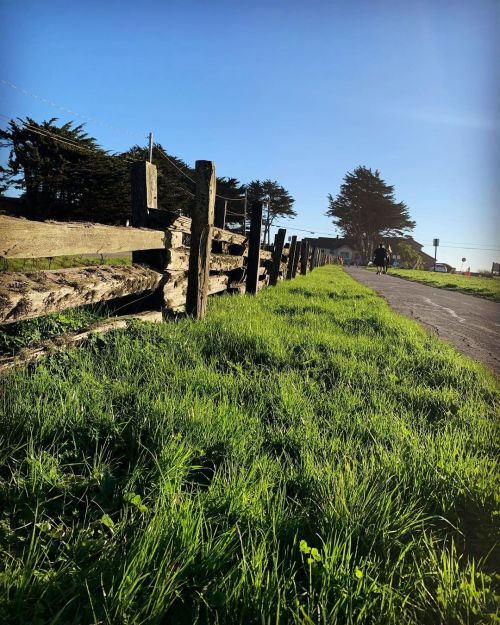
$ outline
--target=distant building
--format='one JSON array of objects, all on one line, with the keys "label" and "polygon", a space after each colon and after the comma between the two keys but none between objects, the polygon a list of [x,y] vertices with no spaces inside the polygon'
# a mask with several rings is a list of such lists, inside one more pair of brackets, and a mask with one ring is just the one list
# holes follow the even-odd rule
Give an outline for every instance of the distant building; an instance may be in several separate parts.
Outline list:
[{"label": "distant building", "polygon": [[392,258],[392,262],[399,264],[401,261],[401,256],[397,252],[399,243],[404,243],[408,245],[421,256],[425,270],[428,270],[432,268],[434,264],[434,258],[422,251],[423,245],[416,241],[410,236],[405,236],[403,237],[386,237],[382,238],[382,242],[390,246],[393,252]]},{"label": "distant building", "polygon": [[336,257],[342,257],[345,266],[346,265],[353,264],[357,262],[361,262],[361,255],[356,248],[354,243],[349,239],[337,237],[333,238],[325,237],[319,237],[315,239],[309,238],[306,239],[311,245],[319,249]]},{"label": "distant building", "polygon": [[[338,237],[329,237],[307,238],[308,242],[321,250],[334,255],[336,257],[342,257],[344,264],[348,265],[362,262],[362,255],[355,244],[351,239]],[[398,244],[403,243],[407,244],[420,254],[426,270],[432,269],[434,262],[434,258],[422,251],[423,245],[416,241],[410,236],[402,237],[381,237],[379,240],[392,249],[392,262],[396,265],[401,262],[401,257],[398,251]],[[450,266],[447,266],[449,273],[455,269]],[[378,240],[374,246],[378,245]]]}]

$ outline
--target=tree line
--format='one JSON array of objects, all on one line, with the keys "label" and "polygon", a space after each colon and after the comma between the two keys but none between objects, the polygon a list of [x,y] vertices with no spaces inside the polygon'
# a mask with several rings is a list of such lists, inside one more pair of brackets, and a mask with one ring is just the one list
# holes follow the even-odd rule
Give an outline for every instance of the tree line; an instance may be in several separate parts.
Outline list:
[{"label": "tree line", "polygon": [[[20,191],[24,204],[26,216],[35,219],[84,220],[110,224],[123,224],[132,217],[130,169],[131,161],[148,159],[148,148],[136,145],[123,152],[113,154],[101,147],[95,138],[88,135],[83,124],[72,122],[61,124],[54,118],[40,122],[27,118],[9,121],[7,129],[0,131],[0,146],[9,150],[7,164],[0,168],[0,194],[10,189]],[[226,222],[230,229],[241,229],[245,219],[244,198],[247,193],[247,229],[251,213],[251,206],[254,201],[264,201],[266,205],[265,230],[269,239],[270,227],[277,218],[292,218],[297,215],[293,207],[295,201],[289,192],[276,181],[256,179],[244,184],[234,177],[217,177],[217,194],[229,198]],[[158,175],[158,207],[176,214],[190,216],[194,197],[194,169],[175,155],[169,154],[160,143],[155,144],[154,159]]]},{"label": "tree line", "polygon": [[[111,224],[123,224],[132,217],[130,162],[148,159],[148,148],[136,145],[121,153],[111,153],[100,146],[95,138],[88,135],[84,125],[72,121],[62,124],[55,118],[39,122],[27,117],[10,121],[7,128],[0,131],[0,146],[9,150],[7,164],[0,168],[0,194],[10,189],[22,192],[25,216],[36,219],[82,220]],[[335,198],[329,193],[327,214],[340,231],[360,252],[366,263],[372,256],[374,246],[380,237],[401,235],[416,227],[405,203],[396,201],[393,187],[382,179],[379,171],[360,166],[347,173]],[[247,230],[254,201],[265,201],[264,238],[269,244],[271,228],[278,218],[295,218],[294,198],[278,181],[257,179],[244,184],[234,177],[217,177],[217,194],[227,199],[226,227],[241,231],[245,217]],[[158,176],[158,207],[176,214],[190,216],[194,199],[194,169],[157,143],[154,153]],[[246,193],[248,211],[244,211]]]}]

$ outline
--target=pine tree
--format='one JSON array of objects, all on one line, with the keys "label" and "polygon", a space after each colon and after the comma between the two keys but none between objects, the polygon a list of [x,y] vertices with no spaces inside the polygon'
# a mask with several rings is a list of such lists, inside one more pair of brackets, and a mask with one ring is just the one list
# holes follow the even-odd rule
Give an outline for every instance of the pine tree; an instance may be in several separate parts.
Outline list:
[{"label": "pine tree", "polygon": [[345,176],[338,195],[334,198],[328,194],[329,206],[326,214],[331,217],[344,236],[352,240],[361,253],[365,263],[371,258],[375,243],[378,238],[385,236],[397,236],[414,229],[416,224],[410,217],[408,207],[402,202],[396,202],[394,194],[394,187],[386,183],[380,176],[380,171],[359,166]]},{"label": "pine tree", "polygon": [[108,223],[116,223],[123,220],[130,212],[130,179],[127,165],[121,158],[109,154],[97,145],[97,141],[86,133],[82,124],[74,126],[72,121],[58,127],[56,117],[40,123],[28,117],[24,119],[11,120],[7,129],[0,131],[0,146],[10,148],[7,166],[0,169],[0,184],[2,191],[11,188],[22,191],[22,197],[25,201],[27,215],[36,218],[77,219],[83,218]]},{"label": "pine tree", "polygon": [[250,207],[254,201],[262,201],[266,203],[264,210],[264,231],[263,240],[270,244],[270,229],[276,219],[281,217],[292,218],[296,216],[296,213],[293,209],[294,199],[287,190],[276,181],[272,181],[268,179],[263,181],[257,180],[252,181],[247,185],[248,203]]}]

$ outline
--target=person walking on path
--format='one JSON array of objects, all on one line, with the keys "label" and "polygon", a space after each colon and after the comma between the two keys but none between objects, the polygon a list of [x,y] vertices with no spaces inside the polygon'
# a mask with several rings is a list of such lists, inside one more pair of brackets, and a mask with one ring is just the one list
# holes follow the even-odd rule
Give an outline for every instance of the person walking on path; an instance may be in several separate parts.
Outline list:
[{"label": "person walking on path", "polygon": [[386,252],[387,250],[387,254],[384,267],[384,273],[387,274],[390,262],[391,262],[392,254],[392,249],[390,245],[387,245]]},{"label": "person walking on path", "polygon": [[378,275],[383,272],[385,273],[386,260],[388,257],[388,253],[383,243],[380,243],[378,248],[374,251],[374,264],[377,269],[376,273]]}]

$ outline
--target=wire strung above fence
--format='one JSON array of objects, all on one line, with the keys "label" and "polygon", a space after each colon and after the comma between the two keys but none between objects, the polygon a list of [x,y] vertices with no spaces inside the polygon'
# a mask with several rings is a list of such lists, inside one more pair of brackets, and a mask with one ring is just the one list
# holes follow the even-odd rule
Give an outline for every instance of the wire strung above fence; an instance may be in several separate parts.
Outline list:
[{"label": "wire strung above fence", "polygon": [[195,180],[190,176],[168,156],[163,149],[156,144],[154,144],[154,148],[159,152],[162,157],[166,160],[178,171],[188,180],[193,184],[196,185]]},{"label": "wire strung above fence", "polygon": [[[196,184],[195,180],[189,175],[169,157],[166,153],[160,146],[155,143],[153,147],[159,152],[162,157],[166,160],[178,171],[188,180],[193,184]],[[228,201],[244,201],[246,198],[232,198],[223,196],[219,194],[216,194],[216,197]]]},{"label": "wire strung above fence", "polygon": [[227,201],[245,201],[245,198],[235,198],[227,197],[217,194],[216,193],[216,197]]},{"label": "wire strung above fence", "polygon": [[1,84],[19,92],[26,96],[49,105],[50,106],[87,122],[95,123],[119,133],[124,133],[134,137],[144,136],[144,134],[124,128],[120,128],[96,118],[90,117],[61,105],[52,100],[29,91],[5,79],[0,79],[0,84]]}]

